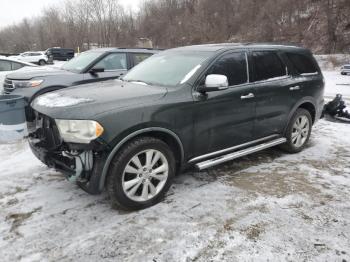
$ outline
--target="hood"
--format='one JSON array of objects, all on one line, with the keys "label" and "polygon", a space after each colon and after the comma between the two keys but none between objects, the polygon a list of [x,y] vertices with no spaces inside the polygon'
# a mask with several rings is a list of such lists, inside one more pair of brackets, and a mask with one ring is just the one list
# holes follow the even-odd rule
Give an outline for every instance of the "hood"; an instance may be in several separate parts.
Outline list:
[{"label": "hood", "polygon": [[140,84],[123,82],[119,80],[112,80],[108,81],[76,86],[64,89],[43,95],[35,99],[31,105],[33,109],[41,113],[57,119],[90,119],[94,120],[97,115],[112,111],[120,110],[124,108],[129,108],[135,106],[141,106],[145,104],[148,104],[165,96],[168,90],[164,87],[144,85]]},{"label": "hood", "polygon": [[58,68],[43,66],[45,67],[34,67],[32,68],[28,67],[24,70],[17,71],[13,73],[7,75],[8,78],[16,80],[29,80],[33,78],[44,77],[58,75],[71,75],[76,73],[71,72]]}]

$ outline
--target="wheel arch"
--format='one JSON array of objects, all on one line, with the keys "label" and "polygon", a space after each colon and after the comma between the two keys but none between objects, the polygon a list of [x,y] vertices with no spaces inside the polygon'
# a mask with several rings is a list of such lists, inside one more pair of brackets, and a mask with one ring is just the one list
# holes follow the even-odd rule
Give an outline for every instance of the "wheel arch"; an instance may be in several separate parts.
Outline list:
[{"label": "wheel arch", "polygon": [[291,119],[295,113],[297,109],[301,108],[305,109],[309,111],[311,115],[313,124],[316,122],[317,109],[316,104],[316,103],[312,97],[306,97],[302,99],[297,103],[295,104],[293,108],[290,112],[288,116],[288,120],[286,123],[283,134],[285,133],[289,123]]},{"label": "wheel arch", "polygon": [[99,191],[102,192],[111,163],[114,157],[117,153],[125,144],[134,139],[138,137],[145,136],[149,136],[154,137],[160,139],[169,145],[173,149],[175,149],[175,158],[177,163],[177,167],[180,167],[184,160],[184,150],[183,145],[178,135],[172,131],[168,129],[160,127],[147,127],[149,128],[144,128],[131,133],[118,142],[114,147],[110,153],[109,153],[102,170],[102,172],[99,183]]}]

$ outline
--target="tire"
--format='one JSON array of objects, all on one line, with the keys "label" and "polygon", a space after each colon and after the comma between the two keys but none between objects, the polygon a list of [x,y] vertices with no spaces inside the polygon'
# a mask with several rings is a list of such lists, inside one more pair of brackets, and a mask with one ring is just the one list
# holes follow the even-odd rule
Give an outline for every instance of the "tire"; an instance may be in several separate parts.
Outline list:
[{"label": "tire", "polygon": [[[127,210],[140,210],[154,205],[160,202],[170,187],[175,174],[175,161],[174,154],[166,143],[158,139],[150,137],[142,137],[134,140],[129,143],[119,151],[112,161],[107,178],[107,182],[106,186],[111,200],[112,207]],[[147,153],[149,161],[149,165],[147,165]]]},{"label": "tire", "polygon": [[39,60],[38,64],[42,66],[45,65],[46,65],[46,64],[45,60]]},{"label": "tire", "polygon": [[282,149],[290,153],[296,153],[300,152],[304,149],[308,142],[311,134],[312,128],[312,118],[310,112],[302,108],[298,108],[295,112],[288,125],[286,130],[285,137],[287,138],[287,142],[281,146]]}]

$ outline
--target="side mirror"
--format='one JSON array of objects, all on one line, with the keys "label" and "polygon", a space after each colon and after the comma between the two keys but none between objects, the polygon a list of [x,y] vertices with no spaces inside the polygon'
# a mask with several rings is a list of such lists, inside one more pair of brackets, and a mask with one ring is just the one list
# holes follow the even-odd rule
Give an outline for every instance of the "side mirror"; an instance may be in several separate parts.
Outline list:
[{"label": "side mirror", "polygon": [[217,91],[224,90],[228,88],[228,80],[227,76],[224,75],[212,74],[206,77],[204,86],[199,87],[198,91],[202,93]]},{"label": "side mirror", "polygon": [[101,73],[105,71],[105,69],[101,67],[95,67],[91,69],[90,69],[89,73],[93,75],[96,75],[97,73]]}]

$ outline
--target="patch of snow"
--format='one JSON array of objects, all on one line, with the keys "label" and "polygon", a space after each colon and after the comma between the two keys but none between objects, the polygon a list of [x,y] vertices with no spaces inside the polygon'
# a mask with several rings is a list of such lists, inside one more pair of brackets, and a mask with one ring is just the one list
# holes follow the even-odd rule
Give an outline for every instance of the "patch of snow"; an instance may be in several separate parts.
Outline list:
[{"label": "patch of snow", "polygon": [[94,101],[93,99],[82,98],[67,96],[65,96],[61,94],[53,92],[54,93],[43,94],[45,95],[40,96],[33,101],[34,104],[37,105],[45,107],[53,108],[54,107],[64,107],[77,105],[82,103],[86,103]]}]

